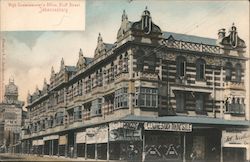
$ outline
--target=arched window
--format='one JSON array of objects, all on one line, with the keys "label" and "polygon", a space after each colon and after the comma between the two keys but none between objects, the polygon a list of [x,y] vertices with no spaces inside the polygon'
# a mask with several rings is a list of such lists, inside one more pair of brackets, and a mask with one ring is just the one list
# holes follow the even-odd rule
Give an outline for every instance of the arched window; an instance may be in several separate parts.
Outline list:
[{"label": "arched window", "polygon": [[196,62],[196,79],[199,80],[205,80],[205,66],[206,64],[204,60],[202,59],[198,59]]},{"label": "arched window", "polygon": [[226,76],[225,80],[226,78],[226,81],[231,81],[232,77],[232,65],[229,61],[228,63],[227,61],[225,69]]},{"label": "arched window", "polygon": [[235,67],[236,71],[236,80],[237,82],[241,82],[241,74],[242,76],[241,72],[242,74],[241,64],[237,63],[239,64],[236,64],[236,69]]},{"label": "arched window", "polygon": [[180,56],[176,58],[176,68],[177,76],[182,77],[184,77],[186,72],[186,59],[184,57]]}]

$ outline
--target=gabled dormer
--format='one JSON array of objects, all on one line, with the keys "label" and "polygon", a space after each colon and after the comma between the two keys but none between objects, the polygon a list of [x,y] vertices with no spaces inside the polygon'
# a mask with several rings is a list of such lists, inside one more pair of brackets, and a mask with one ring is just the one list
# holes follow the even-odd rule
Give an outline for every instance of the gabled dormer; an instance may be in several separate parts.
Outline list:
[{"label": "gabled dormer", "polygon": [[151,14],[147,8],[148,7],[146,7],[141,16],[141,18],[139,21],[133,22],[128,21],[127,15],[126,15],[125,11],[123,12],[122,19],[121,27],[120,28],[117,35],[117,42],[118,46],[128,41],[134,41],[144,43],[155,44],[159,44],[162,39],[162,32],[160,28],[155,24],[154,24],[152,19]]},{"label": "gabled dormer", "polygon": [[128,17],[124,9],[123,12],[121,21],[121,25],[118,31],[117,36],[117,40],[118,42],[125,38],[127,34],[128,36],[127,32],[130,30],[132,22],[128,21]]},{"label": "gabled dormer", "polygon": [[86,59],[83,55],[82,49],[80,49],[79,54],[79,56],[76,67],[77,67],[77,70],[80,70],[85,68],[86,66]]},{"label": "gabled dormer", "polygon": [[65,69],[65,65],[63,57],[61,60],[60,71],[64,70]]},{"label": "gabled dormer", "polygon": [[44,78],[43,91],[43,93],[47,93],[49,85],[47,82],[46,78]]},{"label": "gabled dormer", "polygon": [[238,35],[237,29],[235,25],[234,26],[234,22],[231,27],[227,36],[226,35],[226,30],[224,29],[220,29],[218,33],[218,35],[217,44],[222,48],[220,49],[224,50],[224,53],[229,55],[242,56],[243,52],[244,54],[244,49],[246,48],[246,44],[245,44],[244,40],[241,39]]},{"label": "gabled dormer", "polygon": [[97,46],[95,50],[94,59],[95,59],[106,53],[108,51],[114,47],[114,46],[113,44],[105,43],[103,41],[101,34],[99,33],[97,41]]}]

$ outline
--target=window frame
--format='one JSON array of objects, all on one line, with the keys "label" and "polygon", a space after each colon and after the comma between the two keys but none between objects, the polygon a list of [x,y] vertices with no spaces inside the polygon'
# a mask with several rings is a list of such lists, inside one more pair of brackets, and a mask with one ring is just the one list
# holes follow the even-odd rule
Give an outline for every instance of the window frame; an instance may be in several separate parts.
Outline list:
[{"label": "window frame", "polygon": [[199,59],[196,60],[196,80],[199,81],[205,81],[206,79],[206,63],[204,59],[199,58]]}]

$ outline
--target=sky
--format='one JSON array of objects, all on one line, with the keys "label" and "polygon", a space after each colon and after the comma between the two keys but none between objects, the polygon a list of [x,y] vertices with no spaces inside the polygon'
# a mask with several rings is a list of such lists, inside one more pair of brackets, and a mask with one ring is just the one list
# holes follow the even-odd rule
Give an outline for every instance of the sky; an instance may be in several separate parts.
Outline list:
[{"label": "sky", "polygon": [[225,28],[227,33],[233,22],[236,25],[239,37],[243,39],[249,45],[249,1],[183,1],[145,0],[107,0],[103,1],[99,0],[86,0],[86,26],[85,31],[32,31],[4,32],[4,37],[6,41],[6,60],[5,83],[8,83],[9,77],[13,76],[19,88],[20,100],[26,101],[28,91],[34,93],[36,86],[41,89],[43,84],[44,78],[49,81],[52,65],[57,73],[59,70],[60,62],[63,57],[66,65],[76,65],[78,58],[78,54],[80,47],[83,51],[84,56],[93,57],[97,42],[98,33],[101,33],[104,42],[113,44],[116,40],[116,36],[121,23],[121,16],[124,9],[127,13],[129,21],[139,21],[146,6],[151,13],[152,20],[156,24],[164,31],[174,32],[213,38],[217,38],[218,29]]}]

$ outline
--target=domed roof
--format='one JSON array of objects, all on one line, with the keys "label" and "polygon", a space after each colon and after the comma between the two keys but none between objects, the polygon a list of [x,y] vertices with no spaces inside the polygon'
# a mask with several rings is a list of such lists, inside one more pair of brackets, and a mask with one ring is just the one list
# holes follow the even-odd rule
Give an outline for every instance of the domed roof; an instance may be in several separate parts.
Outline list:
[{"label": "domed roof", "polygon": [[9,96],[10,95],[18,95],[18,87],[15,85],[13,77],[12,79],[9,79],[9,84],[5,86],[5,95]]}]

